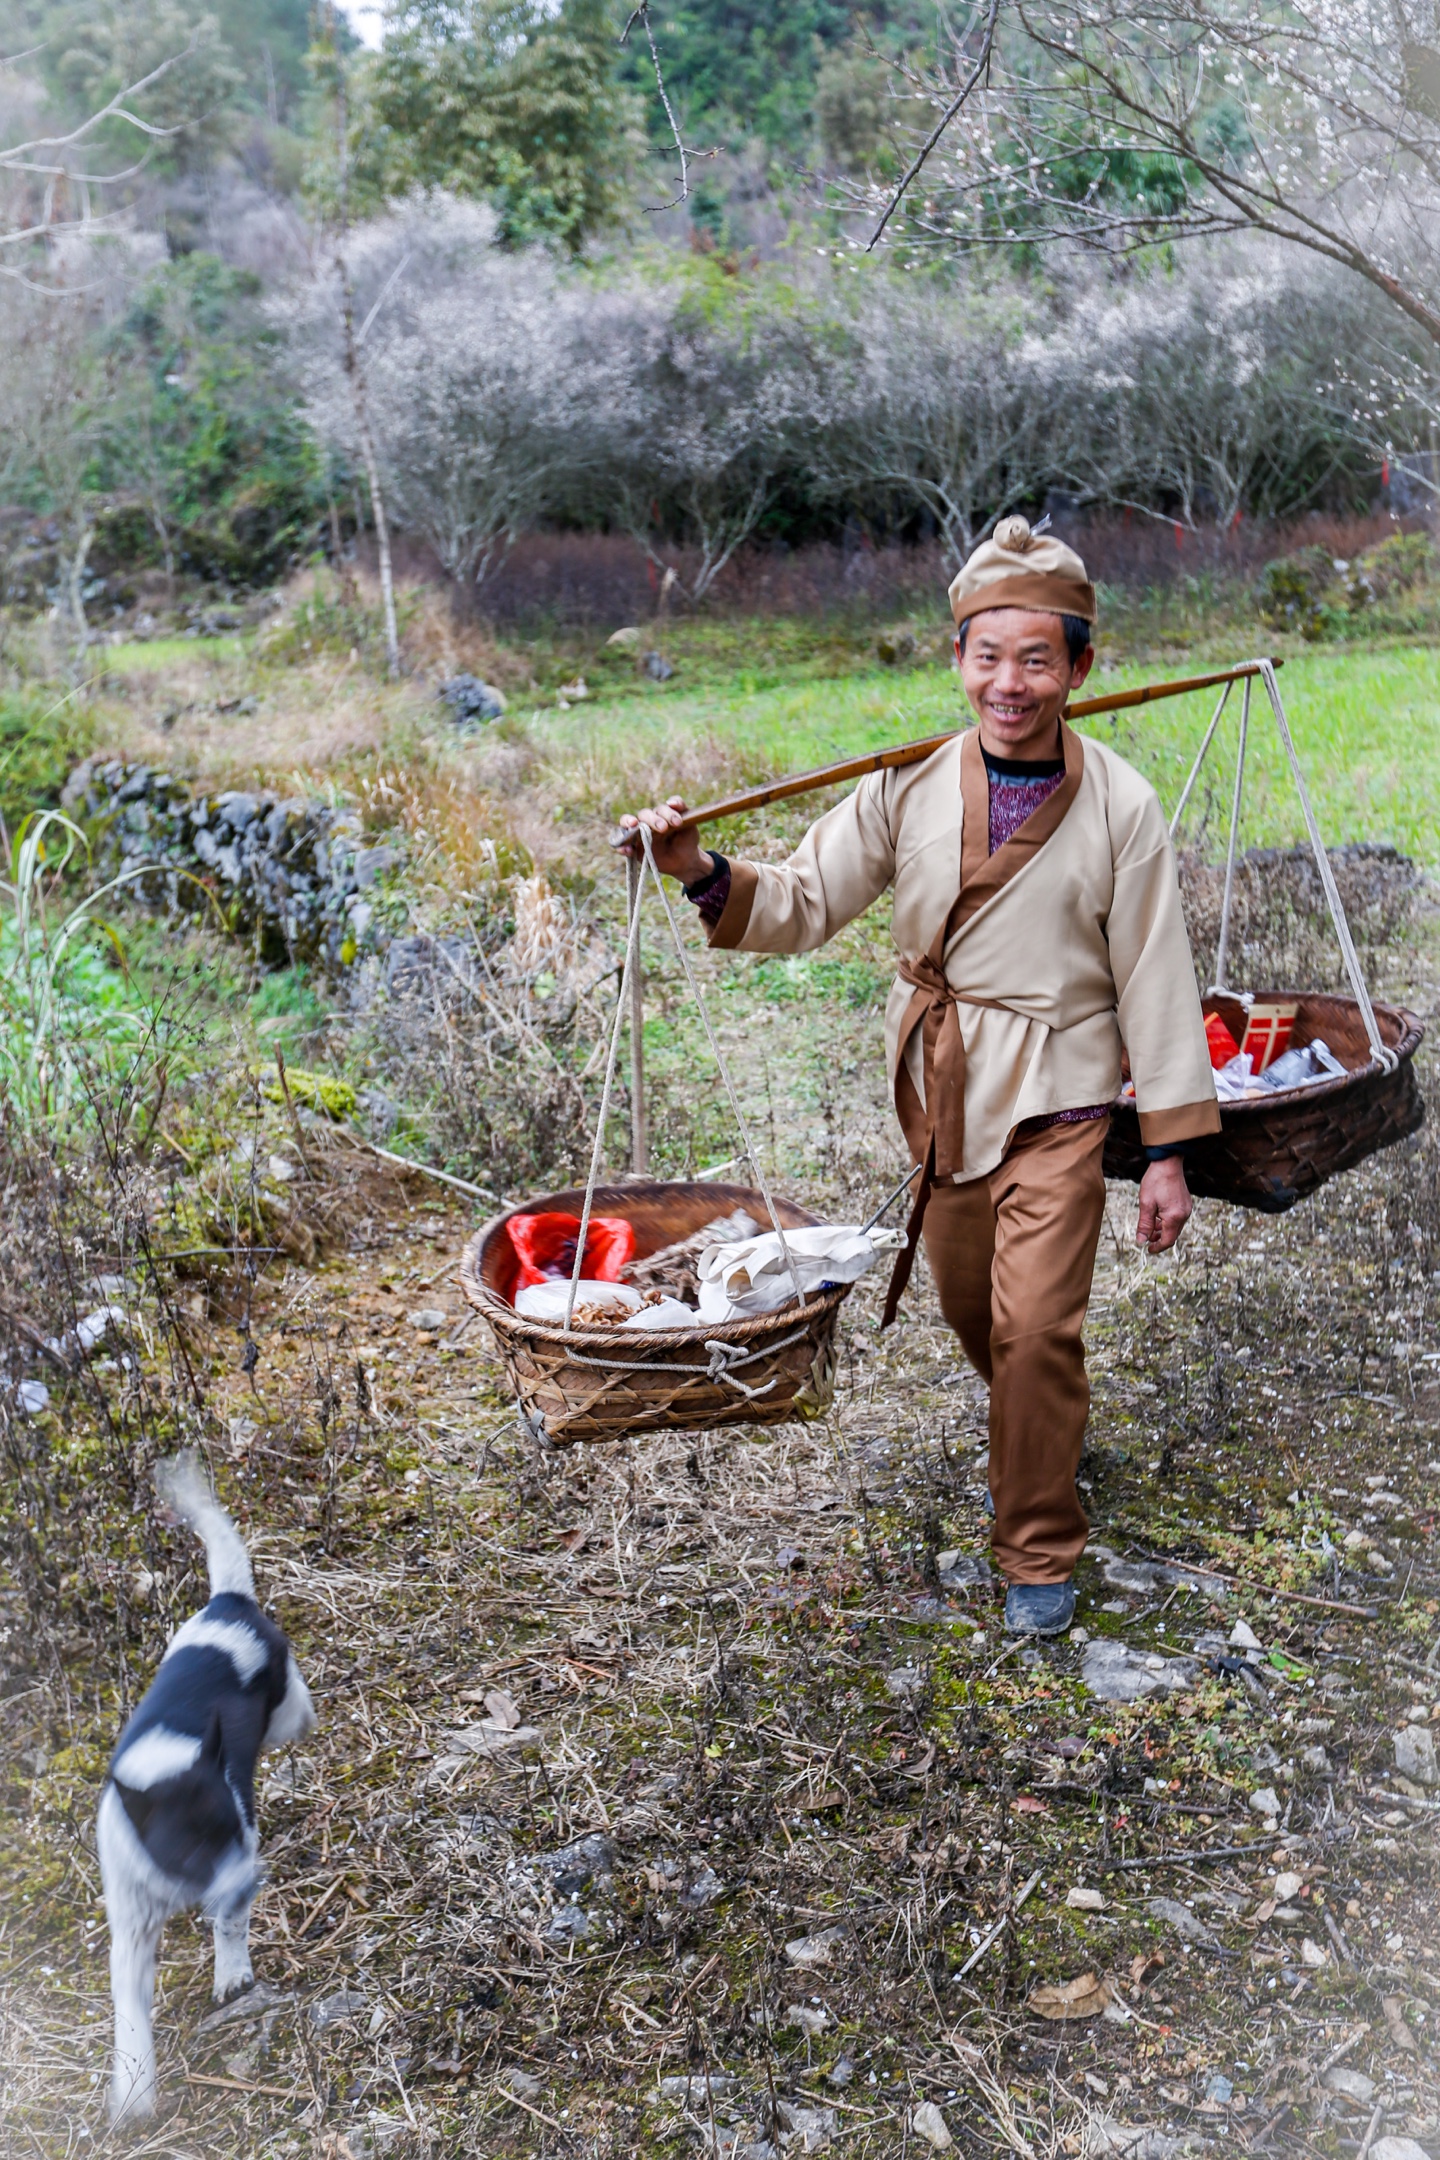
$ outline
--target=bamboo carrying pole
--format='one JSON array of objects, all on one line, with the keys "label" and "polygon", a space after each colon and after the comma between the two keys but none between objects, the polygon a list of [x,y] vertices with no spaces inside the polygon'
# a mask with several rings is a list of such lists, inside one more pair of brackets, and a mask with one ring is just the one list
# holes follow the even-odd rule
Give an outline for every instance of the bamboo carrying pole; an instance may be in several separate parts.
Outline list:
[{"label": "bamboo carrying pole", "polygon": [[[881,751],[869,753],[805,773],[795,775],[702,806],[687,813],[677,830],[699,826],[880,771],[919,763],[963,731],[957,729]],[[1150,685],[1075,702],[1063,714],[1068,721],[1139,707],[1155,701],[1257,676],[1262,664],[1256,660],[1225,671]],[[617,829],[611,844],[622,846],[629,834]]]},{"label": "bamboo carrying pole", "polygon": [[[963,731],[951,730],[934,736],[840,762],[705,805],[687,814],[678,830],[698,826],[881,771],[920,762]],[[1265,663],[1255,661],[1214,673],[1159,683],[1079,701],[1067,707],[1064,718],[1072,720],[1143,706],[1152,702],[1257,676]],[[648,1167],[648,1139],[644,1093],[643,1048],[643,992],[637,965],[632,982],[630,1023],[631,1077],[632,1174],[644,1175]],[[629,901],[632,909],[639,904],[640,865],[633,855],[627,861]],[[612,836],[612,845],[619,849],[631,835],[619,828]],[[1277,668],[1284,664],[1278,658],[1270,664]]]}]

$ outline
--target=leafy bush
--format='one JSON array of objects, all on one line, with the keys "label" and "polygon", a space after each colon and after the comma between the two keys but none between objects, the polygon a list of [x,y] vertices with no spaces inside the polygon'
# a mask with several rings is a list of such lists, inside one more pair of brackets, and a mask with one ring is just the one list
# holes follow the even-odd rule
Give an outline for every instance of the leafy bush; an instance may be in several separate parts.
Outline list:
[{"label": "leafy bush", "polygon": [[1263,620],[1273,628],[1295,630],[1308,639],[1317,639],[1325,634],[1327,623],[1324,603],[1338,582],[1335,561],[1323,547],[1306,548],[1266,565],[1257,582],[1256,599]]},{"label": "leafy bush", "polygon": [[107,504],[106,536],[117,551],[133,549],[148,526],[150,560],[239,584],[269,580],[313,542],[325,501],[322,464],[313,438],[297,408],[282,342],[262,311],[259,280],[198,252],[166,264],[146,281],[107,341],[105,356],[112,392],[106,401],[89,481]]},{"label": "leafy bush", "polygon": [[72,697],[44,702],[35,697],[0,692],[0,819],[7,835],[15,834],[29,813],[55,804],[71,769],[90,747],[91,725]]},{"label": "leafy bush", "polygon": [[105,886],[70,908],[63,901],[63,875],[86,846],[80,829],[57,811],[45,811],[24,821],[11,847],[8,876],[0,880],[0,1076],[0,1089],[11,1117],[25,1125],[53,1127],[84,1108],[87,1072],[112,1054],[131,1055],[146,1035],[146,1017],[126,991],[124,978],[96,945],[97,934],[119,956],[118,942],[94,910],[109,888]]},{"label": "leafy bush", "polygon": [[1352,568],[1362,576],[1374,601],[1383,602],[1396,595],[1407,594],[1434,575],[1440,564],[1440,552],[1428,534],[1416,533],[1395,534],[1364,553]]}]

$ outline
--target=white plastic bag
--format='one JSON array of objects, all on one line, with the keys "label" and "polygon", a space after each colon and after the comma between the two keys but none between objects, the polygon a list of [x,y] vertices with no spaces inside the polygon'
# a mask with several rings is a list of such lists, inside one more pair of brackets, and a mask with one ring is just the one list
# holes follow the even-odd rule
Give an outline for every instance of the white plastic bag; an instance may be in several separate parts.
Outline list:
[{"label": "white plastic bag", "polygon": [[[520,1288],[515,1297],[515,1309],[520,1315],[545,1321],[565,1321],[570,1285],[567,1278],[553,1278]],[[602,1305],[633,1310],[641,1305],[641,1294],[627,1285],[605,1280],[581,1278],[576,1287],[575,1306]]]},{"label": "white plastic bag", "polygon": [[701,1319],[695,1308],[674,1297],[667,1296],[652,1304],[643,1306],[627,1318],[622,1324],[627,1329],[695,1328]]},{"label": "white plastic bag", "polygon": [[[772,1230],[757,1237],[720,1244],[707,1250],[698,1261],[699,1315],[703,1321],[716,1322],[773,1311],[796,1300],[796,1284],[777,1233]],[[799,1296],[807,1298],[823,1286],[853,1282],[868,1271],[880,1253],[897,1249],[903,1240],[900,1233],[884,1230],[865,1231],[853,1225],[821,1224],[786,1231],[786,1243],[799,1281]]]}]

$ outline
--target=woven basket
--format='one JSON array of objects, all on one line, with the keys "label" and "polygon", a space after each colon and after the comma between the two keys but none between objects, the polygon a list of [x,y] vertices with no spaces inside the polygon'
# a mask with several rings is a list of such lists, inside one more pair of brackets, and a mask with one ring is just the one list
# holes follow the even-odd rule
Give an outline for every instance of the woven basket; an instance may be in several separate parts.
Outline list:
[{"label": "woven basket", "polygon": [[[620,1438],[645,1431],[707,1429],[735,1423],[768,1424],[815,1417],[829,1407],[835,1376],[834,1336],[838,1310],[850,1286],[840,1286],[767,1315],[686,1329],[575,1328],[567,1337],[561,1325],[521,1317],[512,1306],[518,1264],[506,1226],[513,1215],[548,1211],[580,1214],[585,1193],[578,1189],[543,1195],[490,1221],[466,1246],[459,1275],[464,1294],[489,1323],[527,1432],[551,1446]],[[636,1256],[642,1258],[741,1208],[762,1224],[768,1215],[760,1193],[732,1184],[637,1181],[595,1189],[594,1213],[627,1218],[636,1231]],[[816,1218],[790,1202],[776,1201],[777,1211],[786,1229],[812,1225]]]},{"label": "woven basket", "polygon": [[[1343,1077],[1249,1101],[1221,1103],[1221,1133],[1191,1142],[1184,1162],[1191,1192],[1271,1213],[1285,1211],[1334,1176],[1418,1130],[1425,1116],[1412,1060],[1424,1030],[1413,1011],[1381,1005],[1374,1008],[1382,1039],[1400,1060],[1391,1072],[1372,1057],[1359,1007],[1352,998],[1301,993],[1291,1043],[1296,1048],[1320,1037],[1347,1069]],[[1138,1181],[1146,1168],[1135,1105],[1115,1105],[1103,1159],[1106,1175]],[[1206,1012],[1218,1012],[1238,1041],[1245,1028],[1240,1001],[1212,994],[1204,1000]],[[1266,998],[1297,993],[1263,992]]]}]

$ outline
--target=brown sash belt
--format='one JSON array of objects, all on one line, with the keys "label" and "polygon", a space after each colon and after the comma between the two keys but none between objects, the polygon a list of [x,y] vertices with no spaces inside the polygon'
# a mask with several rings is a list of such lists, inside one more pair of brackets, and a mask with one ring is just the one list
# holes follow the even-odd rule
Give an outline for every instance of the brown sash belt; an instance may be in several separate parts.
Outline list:
[{"label": "brown sash belt", "polygon": [[[957,1004],[1012,1010],[1001,1001],[957,991],[946,979],[945,954],[954,936],[1026,865],[1061,824],[1080,787],[1084,765],[1082,741],[1062,722],[1060,737],[1066,772],[1058,787],[992,855],[988,849],[989,784],[976,730],[968,732],[961,744],[962,839],[960,890],[925,955],[901,960],[898,972],[914,991],[901,1026],[897,1052],[895,1106],[911,1152],[922,1168],[904,1247],[897,1256],[881,1326],[890,1326],[910,1275],[926,1206],[935,1183],[948,1181],[963,1165],[965,1051]],[[906,1049],[917,1026],[922,1028],[923,1107],[905,1063]]]},{"label": "brown sash belt", "polygon": [[[948,1181],[963,1164],[966,1054],[957,1008],[960,1003],[997,1010],[1009,1009],[1000,1001],[959,991],[947,981],[937,947],[942,951],[949,925],[947,918],[929,952],[917,960],[901,959],[898,975],[913,986],[913,994],[900,1028],[895,1091],[896,1109],[912,1152],[923,1166],[907,1227],[905,1244],[897,1254],[882,1316],[882,1330],[892,1324],[911,1274],[923,1219],[934,1184]],[[925,1102],[923,1109],[904,1059],[908,1043],[917,1025],[923,1026],[922,1047]]]}]

